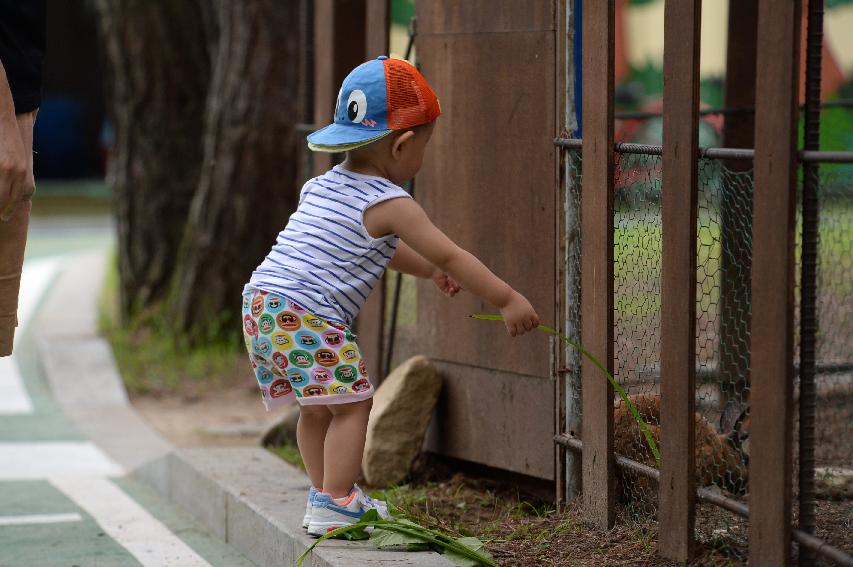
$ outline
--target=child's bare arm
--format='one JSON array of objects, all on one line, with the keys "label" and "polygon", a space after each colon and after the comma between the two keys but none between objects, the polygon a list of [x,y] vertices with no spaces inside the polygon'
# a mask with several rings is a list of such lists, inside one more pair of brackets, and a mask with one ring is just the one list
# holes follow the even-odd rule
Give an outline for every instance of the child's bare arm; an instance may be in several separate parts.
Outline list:
[{"label": "child's bare arm", "polygon": [[394,255],[389,263],[389,267],[400,272],[425,279],[431,279],[438,289],[449,297],[455,296],[461,288],[449,275],[442,271],[422,256],[413,250],[400,239]]},{"label": "child's bare arm", "polygon": [[457,245],[434,225],[420,206],[411,199],[393,199],[372,207],[365,212],[365,225],[371,235],[378,236],[395,232],[414,251],[441,270],[448,273],[463,287],[502,310],[509,333],[514,336],[531,330],[538,325],[538,316],[527,300],[494,274],[474,256]]},{"label": "child's bare arm", "polygon": [[407,274],[426,279],[432,277],[437,269],[435,265],[421,255],[414,251],[405,242],[399,241],[396,251],[389,264],[388,267],[397,271]]}]

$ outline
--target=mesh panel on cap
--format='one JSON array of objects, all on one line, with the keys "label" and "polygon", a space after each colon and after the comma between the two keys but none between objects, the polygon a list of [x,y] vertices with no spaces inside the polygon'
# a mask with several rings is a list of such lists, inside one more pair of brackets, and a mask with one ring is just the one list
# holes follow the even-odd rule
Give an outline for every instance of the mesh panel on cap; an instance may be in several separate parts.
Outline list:
[{"label": "mesh panel on cap", "polygon": [[439,105],[436,96],[423,77],[415,68],[405,61],[387,58],[384,62],[386,71],[388,122],[389,129],[402,129],[428,123],[437,118],[440,113]]}]

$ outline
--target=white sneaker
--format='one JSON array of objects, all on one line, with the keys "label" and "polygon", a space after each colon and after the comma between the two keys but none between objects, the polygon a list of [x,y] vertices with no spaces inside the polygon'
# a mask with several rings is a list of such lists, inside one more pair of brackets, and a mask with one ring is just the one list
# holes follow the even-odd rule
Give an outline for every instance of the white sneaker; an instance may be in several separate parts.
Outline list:
[{"label": "white sneaker", "polygon": [[303,518],[302,525],[304,529],[308,528],[311,519],[313,508],[313,503],[314,499],[319,492],[314,486],[311,486],[309,490],[308,497],[305,514]]},{"label": "white sneaker", "polygon": [[347,498],[335,499],[329,494],[318,492],[313,501],[313,508],[308,528],[308,534],[314,537],[319,537],[337,529],[356,523],[364,513],[371,509],[376,509],[381,519],[390,519],[391,517],[384,502],[372,499],[363,492],[358,486],[354,486]]}]

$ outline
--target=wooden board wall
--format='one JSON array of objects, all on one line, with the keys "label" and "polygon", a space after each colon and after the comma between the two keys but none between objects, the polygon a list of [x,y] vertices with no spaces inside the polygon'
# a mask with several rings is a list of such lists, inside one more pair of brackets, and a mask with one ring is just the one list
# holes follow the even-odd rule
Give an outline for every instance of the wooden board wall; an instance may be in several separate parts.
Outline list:
[{"label": "wooden board wall", "polygon": [[[502,2],[437,0],[417,3],[418,35],[416,40],[421,70],[436,92],[443,108],[417,182],[418,198],[436,225],[530,299],[545,324],[555,323],[555,256],[556,154],[552,142],[556,132],[556,82],[554,2],[546,0]],[[463,459],[547,479],[553,478],[553,383],[550,378],[550,351],[547,336],[537,333],[512,340],[501,324],[467,319],[468,313],[498,311],[466,292],[450,301],[437,292],[428,281],[418,286],[418,349],[438,363],[445,381],[438,422],[429,439],[428,449]]]}]

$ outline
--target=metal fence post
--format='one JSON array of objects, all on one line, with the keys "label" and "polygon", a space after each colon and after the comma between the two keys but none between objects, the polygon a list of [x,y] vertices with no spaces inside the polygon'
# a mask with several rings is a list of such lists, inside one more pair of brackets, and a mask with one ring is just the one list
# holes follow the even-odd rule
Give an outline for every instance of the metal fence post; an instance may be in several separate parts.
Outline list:
[{"label": "metal fence post", "polygon": [[692,557],[695,510],[694,436],[696,347],[695,328],[696,306],[696,260],[698,145],[699,69],[701,0],[666,0],[664,21],[664,55],[662,199],[661,364],[661,464],[659,490],[660,552],[666,557],[684,562]]},{"label": "metal fence post", "polygon": [[756,96],[756,120],[754,168],[755,190],[753,223],[752,322],[751,385],[752,447],[749,466],[750,489],[749,562],[753,565],[790,565],[791,543],[793,351],[794,262],[794,225],[796,173],[797,94],[799,50],[800,0],[759,0]]},{"label": "metal fence post", "polygon": [[[803,166],[801,282],[799,430],[799,528],[806,533],[814,535],[815,529],[815,440],[816,396],[815,374],[816,366],[816,336],[818,327],[817,296],[817,272],[819,228],[818,163],[806,162]],[[819,150],[822,49],[823,45],[823,0],[809,0],[807,37],[804,150]],[[804,567],[815,564],[816,554],[810,549],[802,545],[799,550],[799,565]]]},{"label": "metal fence post", "polygon": [[[582,152],[583,176],[581,195],[581,217],[583,225],[583,236],[581,244],[582,339],[587,349],[613,371],[613,246],[614,128],[613,123],[615,3],[611,0],[584,0],[582,8],[583,38],[582,56],[584,73],[583,88],[583,108],[584,140]],[[613,393],[611,385],[586,358],[582,363],[583,445],[582,467],[583,499],[588,521],[601,528],[610,528],[614,520]]]}]

